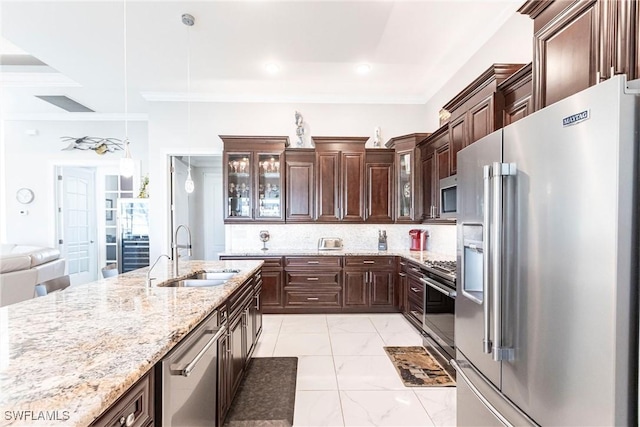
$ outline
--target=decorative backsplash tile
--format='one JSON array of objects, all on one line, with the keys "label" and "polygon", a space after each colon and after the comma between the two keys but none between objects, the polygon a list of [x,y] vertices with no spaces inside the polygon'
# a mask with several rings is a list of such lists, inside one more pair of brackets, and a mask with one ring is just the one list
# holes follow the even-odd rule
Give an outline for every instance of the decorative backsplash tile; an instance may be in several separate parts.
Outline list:
[{"label": "decorative backsplash tile", "polygon": [[225,226],[226,239],[225,252],[234,253],[251,253],[260,252],[262,245],[260,238],[260,231],[267,230],[271,236],[265,246],[272,252],[303,251],[312,251],[317,249],[318,241],[321,237],[335,237],[343,239],[344,251],[376,251],[378,242],[378,230],[386,230],[389,251],[409,250],[410,246],[410,240],[409,231],[413,229],[427,229],[428,235],[425,250],[445,255],[456,256],[456,225],[426,224],[298,224],[232,224]]}]

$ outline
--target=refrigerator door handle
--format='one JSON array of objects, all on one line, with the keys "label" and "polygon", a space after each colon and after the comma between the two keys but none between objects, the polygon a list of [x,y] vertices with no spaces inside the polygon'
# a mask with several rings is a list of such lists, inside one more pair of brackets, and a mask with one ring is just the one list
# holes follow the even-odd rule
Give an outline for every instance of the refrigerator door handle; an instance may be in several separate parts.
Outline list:
[{"label": "refrigerator door handle", "polygon": [[459,363],[466,363],[464,362],[460,362],[451,358],[450,362],[451,366],[455,369],[457,376],[459,376],[483,405],[506,427],[514,427],[500,412],[497,408],[494,407],[491,403],[478,389],[472,382],[463,370]]},{"label": "refrigerator door handle", "polygon": [[486,164],[483,168],[483,235],[483,286],[483,319],[484,323],[483,344],[483,352],[490,355],[492,351],[492,343],[490,335],[491,324],[490,313],[490,304],[491,298],[489,281],[490,279],[490,260],[491,248],[490,241],[491,219],[490,198],[491,188],[490,184],[491,174],[491,166]]},{"label": "refrigerator door handle", "polygon": [[514,352],[512,348],[503,347],[502,342],[502,319],[502,268],[503,238],[504,234],[503,219],[503,177],[516,175],[516,165],[513,163],[501,163],[495,162],[492,166],[493,192],[492,207],[494,218],[491,237],[492,243],[491,251],[492,289],[491,294],[492,298],[491,302],[493,309],[493,361],[513,360]]}]

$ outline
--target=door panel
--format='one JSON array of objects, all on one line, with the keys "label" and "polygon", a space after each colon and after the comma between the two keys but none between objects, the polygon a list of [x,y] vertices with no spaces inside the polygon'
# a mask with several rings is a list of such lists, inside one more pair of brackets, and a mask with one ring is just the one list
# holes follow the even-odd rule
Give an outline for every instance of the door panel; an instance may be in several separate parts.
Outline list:
[{"label": "door panel", "polygon": [[[503,282],[507,304],[504,310],[505,344],[515,349],[515,360],[503,363],[503,393],[541,425],[628,425],[627,412],[630,364],[629,355],[631,280],[633,244],[631,234],[633,187],[634,130],[619,123],[631,123],[634,115],[617,116],[621,102],[638,102],[622,94],[622,78],[614,78],[557,103],[504,129],[504,159],[517,164],[517,176],[505,193],[508,202],[504,214],[511,217],[512,232],[505,241],[509,244],[504,262],[509,268]],[[591,119],[563,128],[563,118],[589,109]],[[585,244],[585,236],[597,236],[597,243]],[[623,143],[619,143],[617,135],[627,136]]]},{"label": "door panel", "polygon": [[342,185],[341,210],[342,220],[348,222],[360,222],[364,221],[364,159],[365,153],[347,153],[343,152],[341,156],[342,180]]},{"label": "door panel", "polygon": [[[458,154],[458,212],[457,225],[458,229],[457,278],[457,293],[455,313],[455,332],[456,346],[468,357],[470,362],[486,376],[495,386],[500,387],[500,363],[493,361],[492,355],[483,353],[484,316],[483,304],[489,303],[482,297],[482,257],[487,254],[470,249],[464,250],[465,245],[482,246],[482,231],[483,213],[487,203],[483,203],[483,166],[502,160],[502,129],[468,146]],[[467,267],[463,268],[466,261]]]},{"label": "door panel", "polygon": [[338,200],[339,196],[339,164],[340,156],[338,152],[317,153],[317,165],[318,169],[317,184],[317,220],[321,222],[334,222],[339,220],[339,204]]}]

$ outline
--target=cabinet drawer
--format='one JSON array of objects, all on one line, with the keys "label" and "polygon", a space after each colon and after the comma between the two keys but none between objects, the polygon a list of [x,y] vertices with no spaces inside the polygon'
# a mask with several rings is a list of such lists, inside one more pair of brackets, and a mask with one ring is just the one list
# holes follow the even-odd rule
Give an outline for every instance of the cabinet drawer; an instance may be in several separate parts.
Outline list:
[{"label": "cabinet drawer", "polygon": [[321,257],[285,257],[285,267],[336,267],[341,268],[341,256],[323,256]]},{"label": "cabinet drawer", "polygon": [[407,315],[409,319],[416,324],[421,326],[423,322],[423,313],[424,315],[423,303],[418,303],[412,299],[408,299]]},{"label": "cabinet drawer", "polygon": [[418,278],[423,277],[423,272],[419,265],[415,263],[411,262],[410,262],[405,266],[405,271],[411,276]]},{"label": "cabinet drawer", "polygon": [[408,284],[407,295],[409,300],[412,300],[421,305],[425,304],[424,303],[424,285],[421,283],[414,280],[409,280]]},{"label": "cabinet drawer", "polygon": [[394,257],[388,256],[346,256],[345,259],[345,266],[374,268],[377,267],[390,267],[394,266]]},{"label": "cabinet drawer", "polygon": [[152,382],[153,370],[148,373],[132,387],[117,401],[109,408],[95,421],[91,425],[91,427],[108,427],[125,425],[129,425],[135,427],[142,427],[147,426],[152,419],[154,409],[153,402],[153,386]]},{"label": "cabinet drawer", "polygon": [[297,271],[287,271],[286,274],[287,282],[286,280],[287,285],[296,286],[312,286],[325,285],[338,286],[339,284],[340,272],[319,272]]},{"label": "cabinet drawer", "polygon": [[329,290],[314,290],[313,292],[309,292],[294,290],[289,290],[285,291],[285,305],[289,307],[316,307],[320,306],[325,307],[342,307],[341,298],[341,291],[328,289]]}]

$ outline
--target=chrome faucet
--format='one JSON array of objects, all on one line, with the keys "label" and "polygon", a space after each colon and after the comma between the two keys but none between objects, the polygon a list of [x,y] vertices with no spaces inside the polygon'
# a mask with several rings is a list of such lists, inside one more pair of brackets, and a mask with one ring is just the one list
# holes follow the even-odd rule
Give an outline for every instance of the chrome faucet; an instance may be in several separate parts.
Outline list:
[{"label": "chrome faucet", "polygon": [[[174,269],[174,274],[176,277],[180,274],[178,269],[179,265],[178,258],[179,260],[179,249],[184,248],[188,249],[187,255],[192,257],[191,234],[190,228],[186,225],[182,224],[177,226],[174,236],[172,249],[173,249],[172,253]],[[179,245],[177,242],[178,233],[181,228],[186,229],[188,234],[188,243],[185,245]]]},{"label": "chrome faucet", "polygon": [[151,282],[154,278],[151,277],[151,272],[158,262],[162,257],[165,257],[170,260],[171,258],[166,254],[160,254],[151,266],[147,272],[146,281],[147,285],[151,287]]}]

